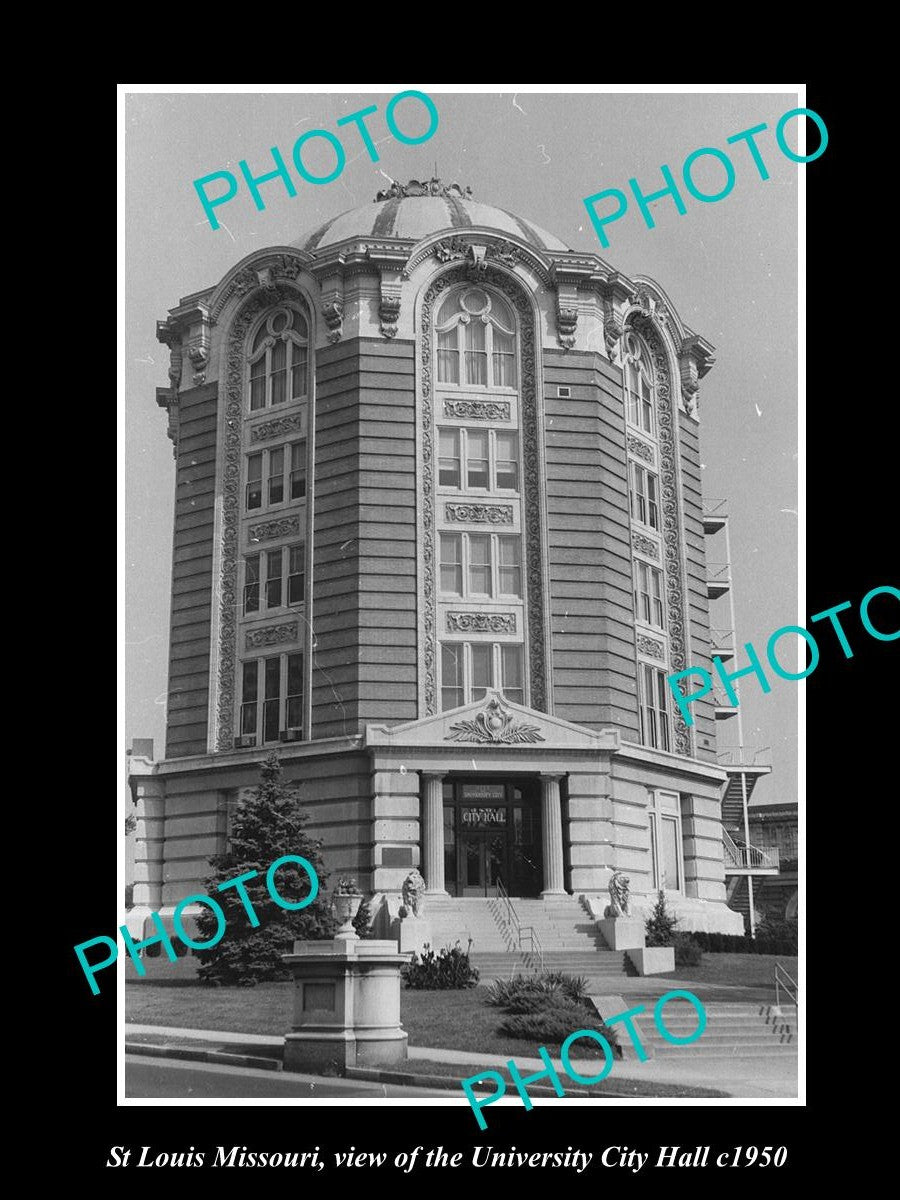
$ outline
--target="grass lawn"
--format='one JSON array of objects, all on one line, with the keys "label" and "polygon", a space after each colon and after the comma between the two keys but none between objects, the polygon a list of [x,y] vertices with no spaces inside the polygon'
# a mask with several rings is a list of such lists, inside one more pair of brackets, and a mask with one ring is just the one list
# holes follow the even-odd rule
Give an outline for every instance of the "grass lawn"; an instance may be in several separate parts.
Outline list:
[{"label": "grass lawn", "polygon": [[779,962],[793,978],[797,978],[798,958],[794,956],[718,953],[705,952],[699,966],[694,967],[680,966],[661,978],[670,978],[710,985],[757,987],[765,987],[774,990],[774,967]]}]

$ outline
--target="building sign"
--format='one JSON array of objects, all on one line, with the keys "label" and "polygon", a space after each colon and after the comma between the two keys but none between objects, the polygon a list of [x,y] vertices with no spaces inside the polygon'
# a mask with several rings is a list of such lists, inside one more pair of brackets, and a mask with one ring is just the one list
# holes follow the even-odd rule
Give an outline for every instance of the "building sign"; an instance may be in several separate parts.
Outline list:
[{"label": "building sign", "polygon": [[469,828],[477,828],[481,829],[507,825],[507,810],[503,807],[490,807],[472,808],[464,808],[460,810],[463,825]]},{"label": "building sign", "polygon": [[476,800],[503,801],[505,797],[505,788],[502,783],[494,784],[462,784],[462,800]]}]

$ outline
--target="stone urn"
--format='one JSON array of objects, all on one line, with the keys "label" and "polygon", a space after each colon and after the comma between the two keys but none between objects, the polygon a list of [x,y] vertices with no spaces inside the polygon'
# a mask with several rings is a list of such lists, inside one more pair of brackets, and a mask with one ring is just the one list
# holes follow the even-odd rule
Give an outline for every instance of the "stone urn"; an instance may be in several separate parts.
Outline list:
[{"label": "stone urn", "polygon": [[332,910],[335,917],[340,922],[340,926],[335,935],[335,940],[344,941],[357,940],[358,936],[353,926],[353,920],[356,916],[362,903],[364,897],[355,880],[347,880],[341,879],[332,897]]}]

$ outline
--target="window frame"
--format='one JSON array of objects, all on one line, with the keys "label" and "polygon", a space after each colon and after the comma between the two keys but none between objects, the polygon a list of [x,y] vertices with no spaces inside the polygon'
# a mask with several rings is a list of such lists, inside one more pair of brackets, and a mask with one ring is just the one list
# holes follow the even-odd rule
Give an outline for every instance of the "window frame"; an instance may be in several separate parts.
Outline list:
[{"label": "window frame", "polygon": [[[285,609],[295,609],[305,605],[306,583],[306,543],[302,540],[295,540],[281,545],[257,549],[243,557],[243,577],[241,609],[242,616],[251,618]],[[301,600],[290,602],[290,579],[301,573],[303,581]],[[269,604],[269,585],[277,578],[280,584],[279,592],[280,604]],[[291,551],[299,548],[302,572],[290,573]],[[248,588],[252,586],[256,588],[257,608],[248,610],[247,605]],[[273,557],[278,557],[280,562],[280,573],[269,575],[269,564]],[[249,564],[255,560],[258,564],[256,580],[248,581]]]},{"label": "window frame", "polygon": [[[299,731],[301,741],[306,739],[305,699],[306,687],[305,655],[302,650],[289,650],[278,654],[266,654],[242,659],[240,677],[240,701],[237,707],[238,720],[236,737],[240,739],[254,737],[256,746],[274,745],[281,743],[281,733]],[[277,736],[273,738],[265,738],[266,720],[266,704],[273,702],[274,697],[267,697],[266,684],[270,673],[267,664],[278,661]],[[288,701],[297,696],[300,700],[301,725],[287,726]],[[300,662],[300,692],[288,694],[289,674],[292,660]],[[247,670],[255,664],[255,695],[250,701],[245,700],[248,677],[252,677],[254,673]],[[245,716],[252,708],[254,729],[245,732]]]},{"label": "window frame", "polygon": [[[446,389],[477,390],[481,395],[488,392],[509,395],[516,394],[520,385],[521,373],[519,323],[514,309],[505,299],[501,302],[509,308],[513,323],[511,330],[494,312],[494,297],[490,288],[477,283],[468,283],[451,291],[442,303],[434,323],[435,378],[437,388]],[[496,383],[494,379],[495,371],[494,331],[496,327],[504,336],[512,338],[512,356],[515,378],[512,384]],[[487,383],[465,382],[467,354],[483,354],[485,359]],[[469,350],[466,345],[466,330],[477,322],[485,326],[484,349]],[[483,292],[487,298],[487,305],[479,312],[464,310],[463,297],[474,289]],[[454,354],[457,367],[457,381],[440,379],[444,354]],[[448,307],[453,296],[458,296],[463,312],[455,312],[445,320],[439,320],[440,311]],[[456,334],[453,346],[441,346],[440,337],[452,331]],[[508,355],[510,351],[500,350],[497,355]]]},{"label": "window frame", "polygon": [[[245,368],[246,380],[245,392],[247,413],[257,414],[306,402],[311,394],[312,341],[310,316],[299,304],[279,304],[264,314],[250,336]],[[283,368],[272,369],[272,353],[279,341],[285,344],[285,396],[283,400],[273,401],[274,378]],[[275,332],[272,327],[275,318],[284,313],[298,314],[306,327],[305,339],[289,327]],[[301,394],[293,395],[295,354],[305,350],[303,381],[304,389]],[[263,404],[254,404],[253,384],[261,378],[265,380]],[[260,361],[264,362],[263,374],[254,376],[253,369]],[[257,349],[252,349],[262,329],[267,332]]]},{"label": "window frame", "polygon": [[[635,558],[633,566],[634,572],[634,593],[635,615],[637,621],[655,630],[665,632],[665,586],[663,573],[659,567],[640,558]],[[648,590],[643,590],[640,577],[642,571],[646,571],[648,580]],[[653,593],[651,585],[652,578],[658,582],[658,595]],[[654,620],[656,606],[658,609],[659,621]],[[646,605],[641,601],[646,600]]]},{"label": "window frame", "polygon": [[[484,700],[489,691],[497,691],[511,702],[528,706],[528,690],[524,641],[466,640],[448,638],[441,640],[439,658],[440,678],[441,712],[449,711],[444,705],[444,648],[462,648],[462,678],[460,687],[454,686],[454,691],[462,691],[462,699],[459,704],[451,707],[460,707]],[[504,682],[503,649],[518,651],[522,684],[520,688],[508,689],[522,693],[520,697],[509,697]],[[485,687],[475,687],[474,676],[473,647],[490,647],[491,682]],[[484,694],[474,696],[476,690]]]},{"label": "window frame", "polygon": [[[649,352],[643,341],[632,329],[625,334],[625,346],[623,380],[626,420],[628,424],[650,437],[656,438],[656,391],[652,368],[649,362]],[[641,389],[641,383],[646,387],[648,393],[646,400]],[[631,386],[632,376],[637,384],[636,388]],[[647,422],[643,419],[647,408]]]},{"label": "window frame", "polygon": [[[305,502],[307,498],[308,472],[308,445],[306,437],[292,440],[253,450],[245,454],[244,469],[245,473],[244,502],[245,514],[255,514],[279,510],[287,505]],[[302,470],[303,495],[295,497],[291,495],[295,474]],[[258,485],[261,503],[251,508],[249,501],[251,483]],[[275,501],[270,500],[273,480],[280,480],[282,499]],[[251,481],[250,474],[251,464],[254,459],[260,459],[260,477]],[[272,475],[272,458],[280,453],[282,457],[281,472]],[[292,465],[295,447],[301,447],[301,466],[295,469]]]},{"label": "window frame", "polygon": [[[657,665],[638,659],[638,695],[641,745],[671,753],[673,745],[673,718],[666,681],[666,672]],[[647,675],[649,671],[655,683],[655,692],[648,701],[647,695],[648,683]],[[657,707],[656,701],[663,700],[662,707]],[[655,740],[650,734],[655,730]],[[649,689],[654,692],[652,685]]]},{"label": "window frame", "polygon": [[[658,474],[633,459],[629,459],[629,509],[632,520],[658,533],[660,532],[660,483]],[[655,523],[649,518],[655,512]],[[655,494],[653,499],[650,494],[652,490]],[[644,484],[644,490],[641,489],[640,484]],[[644,516],[639,512],[643,508]],[[653,488],[649,483],[653,480]]]},{"label": "window frame", "polygon": [[[467,494],[480,496],[493,495],[504,497],[520,496],[522,475],[521,450],[521,440],[518,428],[474,427],[437,424],[438,456],[438,474],[437,491],[445,493]],[[469,455],[469,435],[474,434],[487,434],[488,446],[488,482],[486,487],[468,486],[469,461],[477,461]],[[440,459],[449,457],[440,453],[440,441],[442,434],[455,435],[457,454],[452,461],[459,463],[458,484],[454,485],[440,482]],[[497,461],[505,463],[515,461],[517,482],[515,488],[501,487],[497,484]],[[516,460],[497,457],[497,438],[498,434],[515,438],[516,450]]]},{"label": "window frame", "polygon": [[[438,533],[438,596],[443,601],[486,601],[507,603],[524,601],[524,583],[523,538],[521,533],[504,533],[440,529]],[[474,591],[471,586],[472,542],[475,538],[488,540],[488,566],[491,590],[487,593]],[[458,567],[460,574],[461,592],[451,592],[444,589],[444,566]],[[518,570],[519,580],[519,593],[510,593],[502,590],[502,569]],[[515,544],[518,549],[518,561],[514,566],[504,568],[501,562],[501,546],[503,542]],[[459,539],[460,550],[458,563],[445,562],[444,555],[445,539]]]}]

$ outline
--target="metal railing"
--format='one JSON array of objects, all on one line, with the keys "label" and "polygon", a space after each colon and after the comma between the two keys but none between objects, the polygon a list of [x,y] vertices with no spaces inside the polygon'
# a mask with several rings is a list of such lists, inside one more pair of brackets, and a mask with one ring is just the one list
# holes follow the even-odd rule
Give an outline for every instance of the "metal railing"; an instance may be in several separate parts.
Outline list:
[{"label": "metal railing", "polygon": [[794,1004],[799,1008],[798,998],[799,988],[797,983],[789,973],[780,963],[776,963],[774,971],[774,978],[776,1001],[776,1007],[780,1007],[782,988]]},{"label": "metal railing", "polygon": [[772,868],[777,869],[779,865],[779,853],[777,849],[770,849],[765,852],[757,847],[736,842],[727,831],[723,829],[723,843],[725,851],[726,862],[735,867],[746,869],[759,868]]},{"label": "metal railing", "polygon": [[523,952],[523,937],[528,939],[530,952],[537,957],[541,973],[544,969],[544,962],[542,945],[536,931],[533,926],[523,926],[520,921],[501,878],[498,876],[496,882],[496,898],[504,906],[508,924],[514,932],[516,941],[519,951]]},{"label": "metal railing", "polygon": [[771,766],[771,747],[756,748],[735,748],[723,750],[717,754],[717,760],[720,765],[725,767],[732,766]]}]

